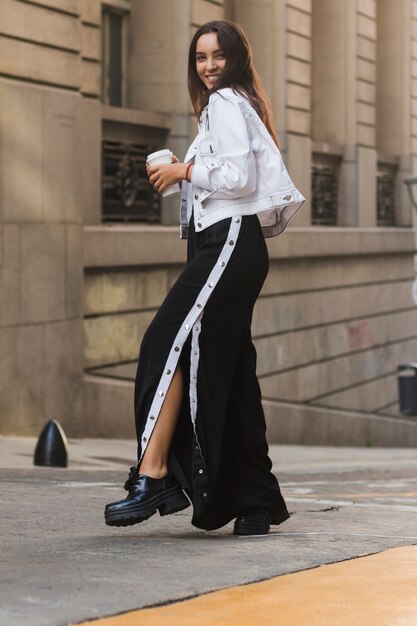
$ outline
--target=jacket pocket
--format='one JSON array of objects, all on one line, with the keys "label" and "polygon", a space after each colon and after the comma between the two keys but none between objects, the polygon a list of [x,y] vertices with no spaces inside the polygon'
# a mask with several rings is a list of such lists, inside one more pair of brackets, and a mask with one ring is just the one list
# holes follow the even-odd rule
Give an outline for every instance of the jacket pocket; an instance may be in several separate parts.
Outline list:
[{"label": "jacket pocket", "polygon": [[198,150],[201,156],[209,156],[215,154],[216,154],[217,151],[216,151],[214,146],[212,137],[208,136],[202,141],[201,142],[198,147]]}]

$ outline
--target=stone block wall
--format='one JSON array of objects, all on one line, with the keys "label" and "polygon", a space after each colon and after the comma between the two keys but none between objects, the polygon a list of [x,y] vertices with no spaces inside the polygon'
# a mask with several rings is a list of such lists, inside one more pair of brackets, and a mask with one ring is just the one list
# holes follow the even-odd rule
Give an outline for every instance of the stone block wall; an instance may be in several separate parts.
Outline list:
[{"label": "stone block wall", "polygon": [[[315,228],[313,235],[311,229],[291,228],[284,235],[268,242],[271,261],[269,274],[255,309],[253,324],[253,334],[258,356],[258,373],[268,418],[270,441],[296,443],[353,443],[357,445],[398,443],[405,446],[408,435],[401,425],[396,438],[386,417],[398,416],[397,366],[414,359],[417,349],[417,318],[412,297],[414,235],[405,229],[368,230]],[[109,250],[99,229],[90,229],[86,236],[94,253],[85,260],[88,265],[85,283],[85,360],[89,367],[86,383],[87,404],[86,424],[87,432],[110,428],[114,436],[133,436],[133,384],[140,340],[163,298],[181,270],[186,245],[177,239],[178,234],[167,227],[150,237],[142,233],[140,251],[131,251],[132,266],[126,267],[126,256],[117,261],[117,249],[133,247],[134,239],[121,232],[117,235],[125,243]],[[155,243],[160,250],[170,248],[170,263],[155,263]],[[380,419],[380,428],[367,429],[371,419]],[[148,254],[152,254],[154,266],[143,266]],[[318,414],[327,424],[317,428]],[[353,427],[359,415],[363,420]],[[112,401],[111,390],[114,384],[115,394]]]},{"label": "stone block wall", "polygon": [[[94,98],[85,99],[82,94],[97,95],[98,40],[97,13],[100,3],[71,0],[54,0],[27,3],[14,0],[0,2],[0,248],[0,428],[3,433],[36,434],[48,419],[59,419],[69,434],[74,433],[83,420],[83,246],[83,212],[85,207],[98,202],[97,180],[90,181],[89,174],[99,171],[98,112]],[[85,59],[95,67],[95,78],[85,82]],[[85,38],[85,28],[92,32]]]},{"label": "stone block wall", "polygon": [[[189,39],[201,23],[224,16],[242,23],[252,43],[256,63],[271,100],[286,162],[293,180],[308,200],[285,234],[268,242],[272,268],[256,308],[253,329],[271,442],[408,445],[408,425],[397,414],[396,367],[401,361],[416,360],[417,338],[415,307],[411,297],[416,245],[411,228],[411,208],[401,179],[417,169],[417,0],[172,0],[1,0],[0,7],[0,433],[36,434],[48,418],[59,419],[70,436],[133,436],[133,376],[141,337],[185,261],[185,243],[178,240],[178,199],[168,199],[162,203],[162,226],[101,225],[101,141],[106,131],[111,139],[144,143],[156,136],[182,158],[196,130],[185,83]],[[126,108],[100,104],[101,53],[101,11],[105,3],[131,14]],[[338,227],[311,227],[311,168],[316,153],[341,160]],[[396,223],[399,228],[376,228],[376,175],[381,158],[398,167]]]},{"label": "stone block wall", "polygon": [[[254,323],[260,354],[259,370],[264,397],[338,408],[360,410],[377,413],[397,404],[397,365],[412,358],[416,351],[417,321],[411,290],[413,271],[410,254],[413,246],[412,233],[403,233],[403,244],[409,249],[408,254],[401,246],[389,253],[385,250],[368,252],[374,235],[368,234],[358,247],[352,234],[350,251],[332,252],[330,257],[281,260],[274,261],[255,316]],[[383,233],[386,243],[394,244],[393,234]],[[316,234],[325,248],[325,234],[321,232]]]}]

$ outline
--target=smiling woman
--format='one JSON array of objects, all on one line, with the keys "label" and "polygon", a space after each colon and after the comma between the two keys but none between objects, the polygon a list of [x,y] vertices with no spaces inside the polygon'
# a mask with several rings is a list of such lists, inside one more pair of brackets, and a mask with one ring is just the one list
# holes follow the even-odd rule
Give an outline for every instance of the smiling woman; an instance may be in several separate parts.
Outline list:
[{"label": "smiling woman", "polygon": [[217,90],[227,87],[232,88],[246,98],[262,120],[277,146],[279,142],[272,115],[269,100],[265,92],[253,61],[253,53],[249,42],[243,30],[236,24],[225,21],[208,22],[198,29],[193,38],[190,45],[188,65],[188,84],[193,107],[199,118],[203,109],[208,103],[213,87]]},{"label": "smiling woman", "polygon": [[136,378],[135,403],[138,457],[125,486],[129,493],[128,497],[105,507],[106,524],[120,526],[140,523],[158,511],[164,516],[189,506],[184,490],[193,504],[192,524],[211,531],[235,519],[234,534],[266,534],[272,524],[280,524],[289,517],[277,480],[272,472],[265,435],[265,422],[256,370],[256,354],[251,337],[251,323],[253,308],[268,271],[268,255],[264,237],[278,235],[305,200],[288,176],[280,154],[269,103],[253,64],[251,48],[241,28],[232,22],[218,21],[205,24],[194,34],[189,51],[188,82],[191,100],[199,122],[199,132],[181,164],[175,156],[171,164],[148,166],[149,181],[160,192],[175,182],[182,182],[181,213],[181,238],[188,238],[188,264],[163,302],[142,341]]},{"label": "smiling woman", "polygon": [[219,44],[217,34],[212,32],[201,35],[198,40],[196,54],[196,68],[199,78],[208,89],[211,89],[225,67],[226,63],[226,58],[224,52],[218,46]]}]

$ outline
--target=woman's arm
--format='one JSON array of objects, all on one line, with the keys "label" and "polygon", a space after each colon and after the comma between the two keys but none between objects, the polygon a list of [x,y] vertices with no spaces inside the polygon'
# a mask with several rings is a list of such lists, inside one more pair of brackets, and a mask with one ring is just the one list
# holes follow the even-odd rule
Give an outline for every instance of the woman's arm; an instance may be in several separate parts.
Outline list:
[{"label": "woman's arm", "polygon": [[194,165],[191,178],[194,185],[210,192],[215,197],[227,199],[241,197],[252,193],[256,187],[256,163],[251,144],[247,122],[238,100],[228,100],[219,94],[214,94],[214,99],[210,100],[208,112],[209,130],[212,140],[207,143],[205,153],[202,157],[204,164]]}]

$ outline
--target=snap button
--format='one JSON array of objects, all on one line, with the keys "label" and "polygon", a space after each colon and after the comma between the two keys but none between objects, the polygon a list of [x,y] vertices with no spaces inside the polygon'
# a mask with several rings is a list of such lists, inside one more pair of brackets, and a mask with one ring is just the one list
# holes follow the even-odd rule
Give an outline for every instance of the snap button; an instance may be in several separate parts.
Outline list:
[{"label": "snap button", "polygon": [[203,469],[199,469],[199,474],[203,474]]}]

